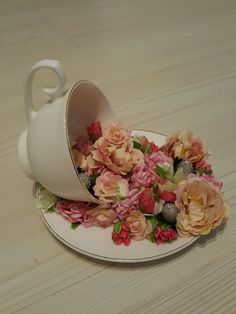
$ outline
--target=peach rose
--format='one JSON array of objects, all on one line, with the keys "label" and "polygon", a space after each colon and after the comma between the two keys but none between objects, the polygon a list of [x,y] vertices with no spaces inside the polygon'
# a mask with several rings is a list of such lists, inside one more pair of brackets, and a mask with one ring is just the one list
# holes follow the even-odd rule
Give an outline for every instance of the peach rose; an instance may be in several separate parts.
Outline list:
[{"label": "peach rose", "polygon": [[96,197],[100,200],[106,204],[108,204],[112,202],[117,200],[122,199],[128,196],[129,190],[128,181],[110,171],[108,171],[103,174],[102,174],[96,179],[96,183],[94,187],[93,187],[95,194]]},{"label": "peach rose", "polygon": [[109,146],[109,143],[104,139],[106,138],[101,137],[96,141],[94,145],[94,149],[92,152],[92,156],[95,161],[99,163],[107,166],[107,168],[118,174],[125,175],[131,171],[133,167],[133,165],[142,160],[143,157],[142,153],[137,152],[137,150],[132,148],[132,143],[126,143],[126,147],[117,148]]},{"label": "peach rose", "polygon": [[228,216],[228,207],[223,203],[222,193],[213,185],[201,179],[201,177],[193,176],[189,176],[188,178],[180,182],[176,192],[176,200],[175,204],[180,210],[180,211],[176,219],[176,225],[179,235],[185,237],[196,235],[203,235],[207,234],[222,223],[223,219]]},{"label": "peach rose", "polygon": [[107,142],[109,146],[119,148],[126,146],[129,141],[130,143],[130,133],[128,129],[120,122],[115,122],[111,124],[110,124],[106,130],[105,129],[104,137]]},{"label": "peach rose", "polygon": [[166,144],[161,148],[167,155],[173,158],[177,157],[181,159],[185,159],[189,160],[193,162],[197,162],[203,159],[208,155],[206,147],[204,142],[198,137],[193,135],[193,133],[186,131],[179,131],[174,134],[169,136],[166,140]]},{"label": "peach rose", "polygon": [[87,219],[86,223],[89,227],[90,224],[96,226],[104,228],[106,228],[116,221],[118,217],[117,213],[112,209],[106,208],[105,209],[103,205],[100,205],[93,209],[87,210],[88,219]]},{"label": "peach rose", "polygon": [[76,166],[77,167],[81,168],[84,171],[87,166],[86,157],[81,153],[77,150],[76,149],[72,149],[73,158]]},{"label": "peach rose", "polygon": [[126,223],[128,224],[130,229],[130,233],[131,237],[135,240],[143,240],[146,236],[152,232],[152,226],[150,221],[146,220],[145,216],[138,210],[133,210],[126,219]]},{"label": "peach rose", "polygon": [[133,163],[133,165],[136,165],[144,162],[144,156],[142,152],[143,151],[141,151],[138,149],[133,148],[131,152]]}]

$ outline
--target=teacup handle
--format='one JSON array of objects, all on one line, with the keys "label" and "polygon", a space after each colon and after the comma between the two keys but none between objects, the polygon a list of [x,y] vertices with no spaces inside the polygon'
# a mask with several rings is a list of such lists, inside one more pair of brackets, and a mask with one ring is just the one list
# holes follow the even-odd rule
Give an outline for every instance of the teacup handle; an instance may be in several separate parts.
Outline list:
[{"label": "teacup handle", "polygon": [[56,87],[44,88],[43,91],[49,95],[51,99],[49,100],[53,101],[56,98],[63,95],[64,93],[64,88],[66,81],[65,74],[60,61],[56,60],[46,59],[38,62],[31,68],[29,74],[27,78],[25,89],[25,103],[26,115],[29,122],[36,114],[36,113],[35,109],[33,105],[32,94],[32,87],[34,76],[37,70],[43,68],[48,68],[54,72],[57,76],[58,80],[58,84]]}]

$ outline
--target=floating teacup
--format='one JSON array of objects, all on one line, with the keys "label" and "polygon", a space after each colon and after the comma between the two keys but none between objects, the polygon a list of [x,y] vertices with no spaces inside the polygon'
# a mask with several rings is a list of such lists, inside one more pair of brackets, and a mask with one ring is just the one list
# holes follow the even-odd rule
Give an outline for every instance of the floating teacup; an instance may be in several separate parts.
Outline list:
[{"label": "floating teacup", "polygon": [[[77,136],[86,136],[86,126],[95,121],[99,120],[104,128],[111,120],[115,120],[115,116],[108,101],[99,88],[89,81],[80,81],[74,84],[70,90],[66,92],[64,87],[66,82],[65,76],[60,62],[56,60],[42,60],[35,64],[31,69],[27,79],[25,91],[25,104],[26,114],[28,121],[28,128],[20,136],[18,146],[18,155],[21,166],[25,174],[33,180],[41,183],[46,189],[55,194],[66,199],[79,200],[83,201],[101,203],[88,190],[81,179],[73,159],[71,148],[73,139]],[[44,91],[50,96],[50,100],[45,104],[36,112],[33,105],[32,98],[32,85],[34,76],[36,71],[42,68],[47,68],[53,71],[58,76],[59,85],[53,88],[45,88]]]}]

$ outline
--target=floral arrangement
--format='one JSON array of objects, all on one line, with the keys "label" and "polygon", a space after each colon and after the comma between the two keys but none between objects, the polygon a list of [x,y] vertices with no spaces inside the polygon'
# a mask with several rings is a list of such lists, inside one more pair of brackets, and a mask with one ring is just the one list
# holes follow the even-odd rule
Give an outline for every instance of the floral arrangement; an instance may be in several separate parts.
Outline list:
[{"label": "floral arrangement", "polygon": [[78,201],[73,201],[62,199],[52,194],[41,186],[39,187],[38,206],[46,211],[54,210],[72,224],[72,229],[81,224],[85,227],[95,226],[105,228],[113,226],[111,236],[115,244],[128,246],[132,240],[138,241],[146,239],[158,244],[167,241],[173,241],[178,237],[188,237],[208,234],[213,229],[219,226],[228,216],[228,209],[223,199],[221,189],[223,184],[214,177],[212,166],[207,160],[208,154],[204,141],[187,131],[179,131],[167,137],[165,145],[159,147],[144,136],[132,136],[129,130],[119,122],[112,123],[103,131],[100,122],[96,121],[87,127],[88,137],[77,136],[72,146],[74,161],[83,183],[86,187],[101,203],[100,205]]}]

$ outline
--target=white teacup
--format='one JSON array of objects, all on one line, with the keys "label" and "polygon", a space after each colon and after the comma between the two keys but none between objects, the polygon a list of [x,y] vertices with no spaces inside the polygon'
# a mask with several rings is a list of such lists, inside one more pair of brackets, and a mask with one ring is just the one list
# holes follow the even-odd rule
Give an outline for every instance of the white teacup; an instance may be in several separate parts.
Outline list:
[{"label": "white teacup", "polygon": [[[42,60],[35,64],[31,69],[26,83],[25,94],[25,106],[27,118],[29,123],[27,128],[20,136],[18,146],[18,155],[21,166],[26,175],[33,180],[40,182],[46,189],[59,196],[68,199],[100,203],[87,189],[81,180],[72,156],[71,147],[72,141],[77,135],[86,136],[86,126],[93,122],[99,120],[104,128],[110,121],[115,119],[115,116],[108,101],[99,88],[89,81],[78,81],[67,93],[64,88],[66,80],[60,61],[54,60]],[[60,84],[54,88],[45,88],[44,90],[50,97],[50,101],[42,106],[38,112],[35,111],[32,101],[32,85],[35,72],[39,69],[47,67],[56,73]]]}]

